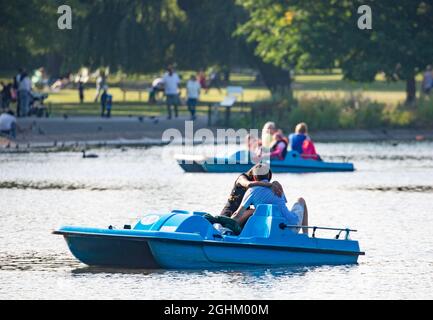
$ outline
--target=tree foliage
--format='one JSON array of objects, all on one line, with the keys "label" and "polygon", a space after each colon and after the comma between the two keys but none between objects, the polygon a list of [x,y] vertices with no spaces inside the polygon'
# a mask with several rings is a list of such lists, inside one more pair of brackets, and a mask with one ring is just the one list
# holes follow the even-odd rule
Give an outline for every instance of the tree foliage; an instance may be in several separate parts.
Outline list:
[{"label": "tree foliage", "polygon": [[[343,71],[345,78],[358,81],[373,81],[378,73],[383,72],[389,80],[405,79],[408,83],[408,100],[414,100],[414,75],[433,61],[433,5],[431,1],[423,0],[401,0],[397,1],[385,0],[366,1],[362,0],[244,0],[239,1],[250,14],[250,20],[239,28],[238,33],[243,34],[249,41],[257,43],[256,53],[266,61],[282,67],[292,65],[302,69],[307,68],[340,67]],[[373,18],[373,30],[359,30],[357,22],[360,16],[357,12],[359,7],[366,4],[372,8]]]}]

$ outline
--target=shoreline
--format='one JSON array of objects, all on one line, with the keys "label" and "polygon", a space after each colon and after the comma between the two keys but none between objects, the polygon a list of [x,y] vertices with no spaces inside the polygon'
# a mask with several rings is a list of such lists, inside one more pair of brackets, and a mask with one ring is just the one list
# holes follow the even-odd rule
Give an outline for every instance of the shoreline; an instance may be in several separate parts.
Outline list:
[{"label": "shoreline", "polygon": [[[172,120],[167,120],[162,117],[119,117],[108,119],[92,117],[76,117],[74,118],[52,118],[44,119],[34,118],[18,119],[18,126],[25,131],[18,134],[18,138],[13,142],[0,135],[0,152],[14,152],[74,150],[79,148],[110,147],[114,148],[129,147],[142,147],[163,146],[170,143],[162,140],[162,136],[165,131],[171,129],[177,130],[185,138],[185,122],[190,118],[182,117]],[[348,130],[329,130],[311,132],[314,141],[321,143],[334,142],[376,142],[399,141],[403,142],[418,141],[433,141],[433,129],[352,129]],[[193,124],[194,134],[200,129],[209,128],[217,138],[217,130],[224,128],[208,127],[206,117],[200,117]],[[201,137],[192,137],[185,139],[187,144],[194,143],[203,143]],[[237,143],[233,134],[228,138],[228,142]],[[182,144],[182,139],[175,139],[173,143]]]}]

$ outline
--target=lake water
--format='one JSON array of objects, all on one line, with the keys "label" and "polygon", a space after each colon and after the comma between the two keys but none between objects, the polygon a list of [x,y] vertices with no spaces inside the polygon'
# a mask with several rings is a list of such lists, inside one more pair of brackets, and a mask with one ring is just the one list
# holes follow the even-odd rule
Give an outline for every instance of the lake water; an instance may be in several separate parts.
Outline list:
[{"label": "lake water", "polygon": [[[331,267],[264,268],[243,270],[164,271],[91,269],[75,260],[70,253],[63,238],[50,233],[61,225],[102,226],[132,224],[145,213],[182,209],[219,213],[236,178],[235,174],[184,174],[171,157],[173,153],[182,152],[177,146],[146,149],[106,149],[92,150],[101,156],[97,159],[82,159],[81,154],[72,152],[56,153],[0,154],[0,299],[361,299],[409,299],[433,298],[433,142],[393,144],[389,143],[342,143],[318,144],[318,149],[326,160],[351,160],[358,170],[353,173],[290,174],[276,174],[275,178],[283,184],[289,203],[302,195],[309,205],[310,225],[350,227],[360,230],[351,237],[357,239],[367,256],[360,257],[358,265]],[[209,150],[209,146],[200,146],[196,149],[203,153]],[[323,232],[317,235],[334,236]]]}]

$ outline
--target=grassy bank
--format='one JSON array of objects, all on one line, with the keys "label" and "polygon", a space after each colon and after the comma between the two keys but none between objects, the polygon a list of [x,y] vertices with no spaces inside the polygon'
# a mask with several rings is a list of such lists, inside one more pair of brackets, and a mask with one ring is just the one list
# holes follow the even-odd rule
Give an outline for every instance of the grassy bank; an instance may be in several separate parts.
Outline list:
[{"label": "grassy bank", "polygon": [[305,122],[315,130],[356,129],[367,129],[390,128],[396,129],[405,128],[433,129],[433,97],[423,97],[419,99],[417,107],[409,108],[402,103],[394,104],[373,101],[360,94],[353,94],[341,97],[337,96],[329,98],[325,97],[317,97],[305,95],[293,100],[285,98],[275,98],[254,103],[252,114],[235,115],[232,120],[232,125],[236,127],[250,127],[252,122],[254,127],[262,127],[265,122],[274,121],[282,128],[287,131],[291,131],[299,122]]},{"label": "grassy bank", "polygon": [[[405,82],[388,83],[379,75],[374,83],[359,83],[343,80],[342,75],[337,73],[325,75],[298,75],[294,84],[294,96],[297,101],[298,108],[294,108],[294,103],[283,98],[272,98],[270,92],[264,87],[255,85],[253,76],[242,74],[233,74],[231,78],[231,85],[241,86],[245,89],[242,101],[254,107],[257,111],[254,120],[250,113],[240,108],[233,108],[233,125],[249,127],[255,120],[258,125],[267,120],[278,119],[288,127],[299,121],[306,121],[318,129],[351,128],[366,128],[387,126],[396,127],[404,127],[431,126],[431,105],[427,102],[422,103],[422,110],[406,110],[402,105],[405,98]],[[113,116],[163,116],[167,113],[162,96],[158,104],[148,104],[148,92],[128,91],[125,95],[121,89],[122,82],[138,83],[149,83],[153,77],[149,75],[130,76],[125,80],[114,76],[110,77],[110,93],[114,96]],[[50,93],[47,101],[52,116],[95,116],[99,115],[100,109],[99,104],[93,102],[95,94],[94,84],[88,84],[85,93],[85,102],[80,105],[77,90],[72,88]],[[203,115],[207,114],[208,104],[217,103],[223,100],[225,95],[225,90],[220,91],[213,89],[207,93],[203,92],[198,109],[198,113]],[[187,109],[183,107],[180,114],[187,114]],[[188,78],[189,72],[182,73],[184,79]],[[418,86],[422,78],[418,77]],[[186,90],[182,89],[183,98]]]}]

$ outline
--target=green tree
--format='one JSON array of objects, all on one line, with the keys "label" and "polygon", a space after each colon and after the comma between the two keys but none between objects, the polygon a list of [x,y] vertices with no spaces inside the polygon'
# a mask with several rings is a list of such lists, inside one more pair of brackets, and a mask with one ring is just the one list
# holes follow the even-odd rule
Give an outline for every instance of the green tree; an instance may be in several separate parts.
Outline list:
[{"label": "green tree", "polygon": [[[293,64],[298,68],[310,68],[341,67],[346,79],[358,81],[373,81],[378,73],[383,72],[388,80],[405,80],[407,84],[407,103],[412,105],[416,96],[415,75],[431,63],[433,55],[433,9],[431,1],[419,0],[402,0],[398,1],[384,0],[377,1],[351,0],[244,0],[239,2],[250,14],[250,20],[241,27],[238,32],[246,36],[249,41],[257,43],[256,53],[266,61],[282,67]],[[364,4],[371,5],[373,16],[373,30],[359,30],[357,22],[360,16],[357,12],[359,7]]]}]

